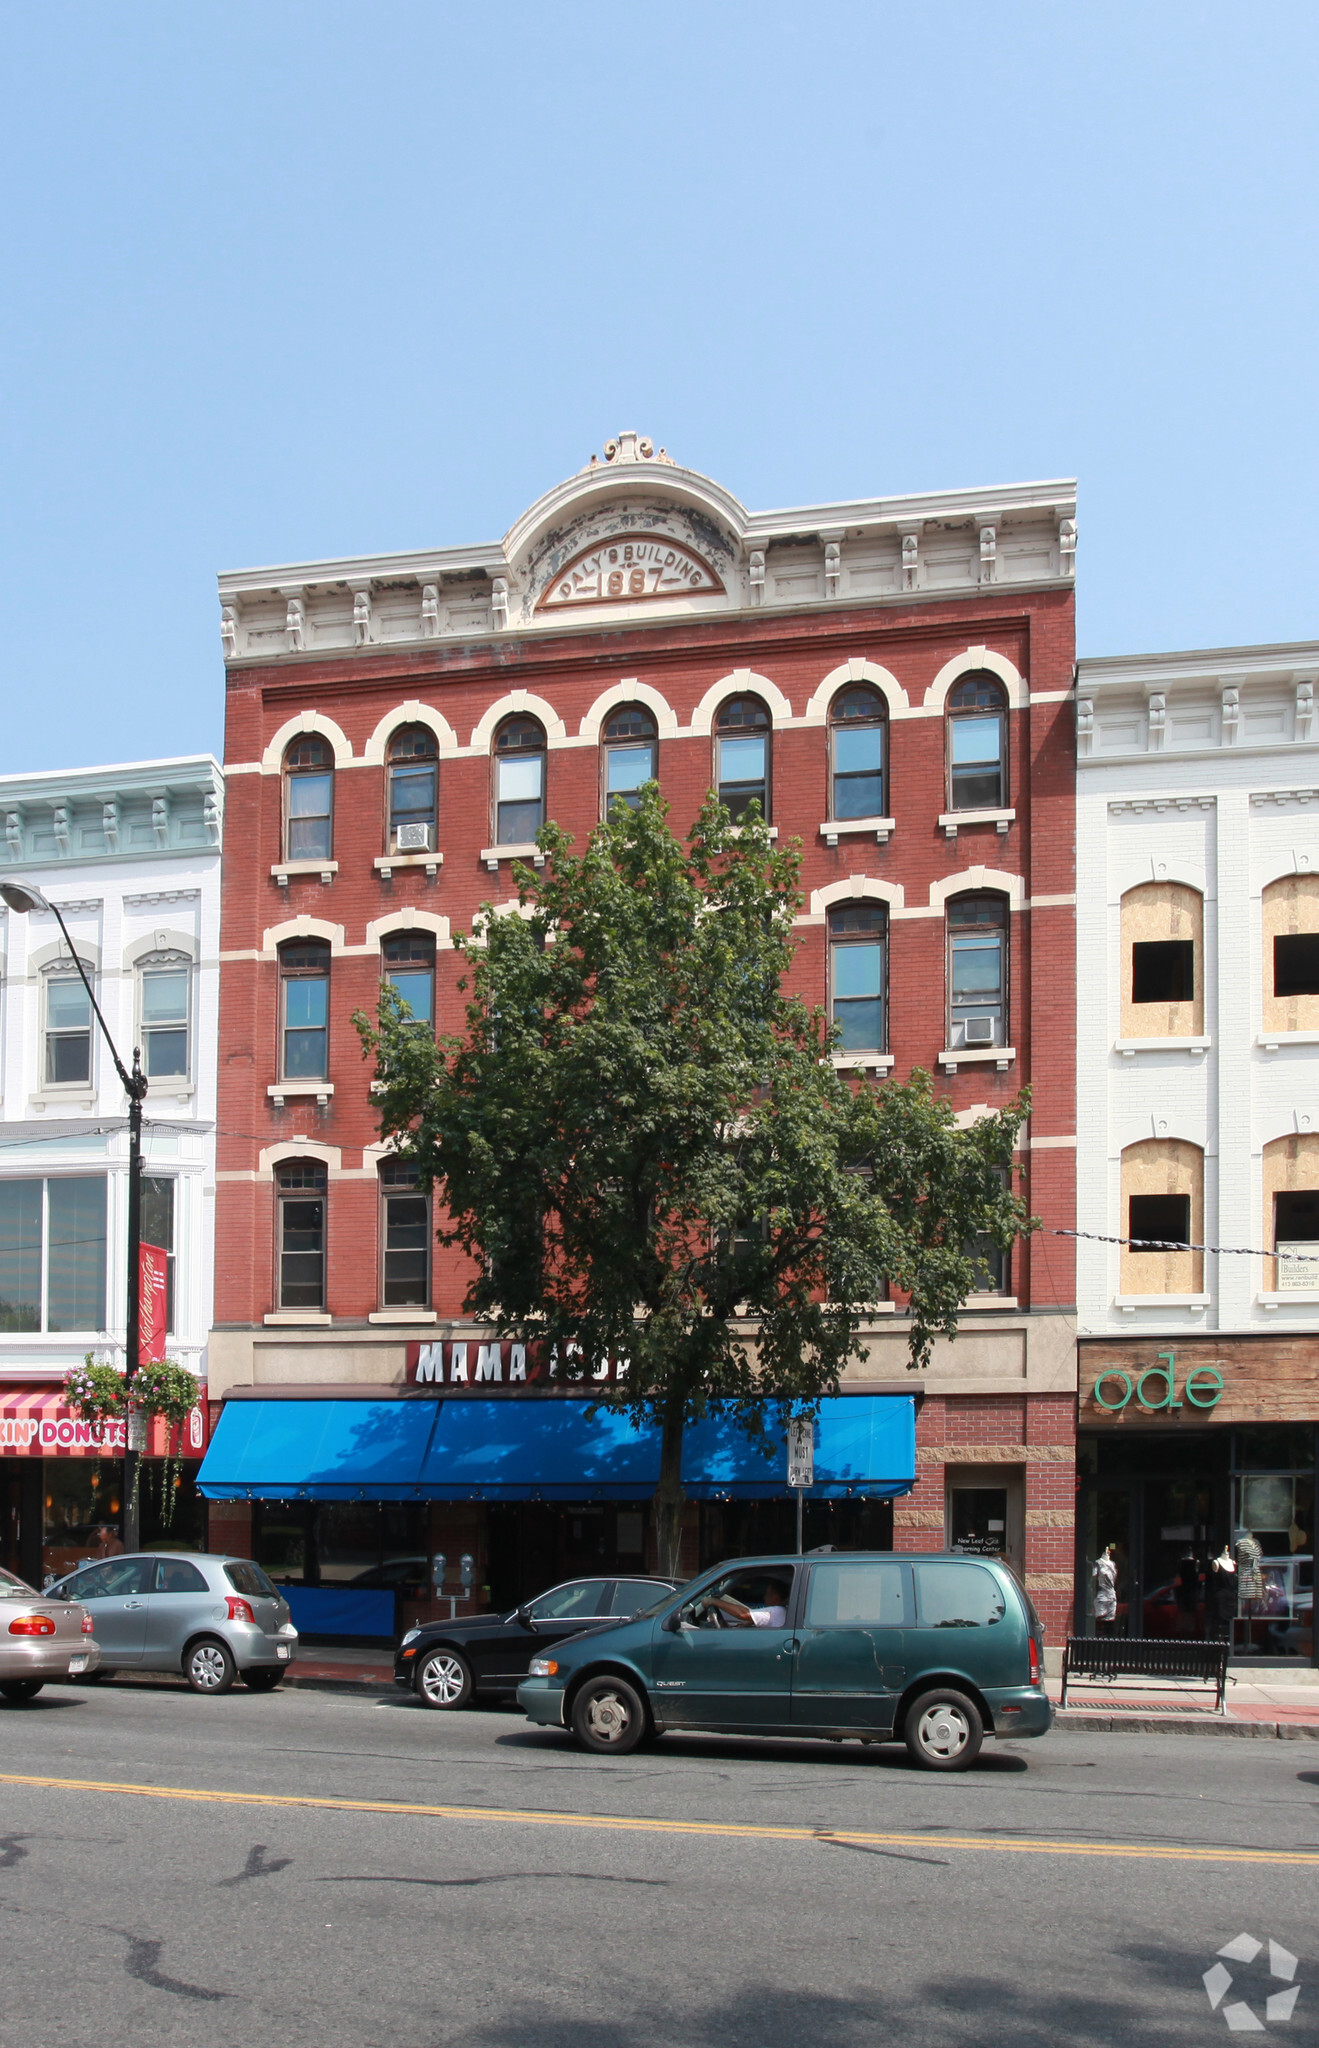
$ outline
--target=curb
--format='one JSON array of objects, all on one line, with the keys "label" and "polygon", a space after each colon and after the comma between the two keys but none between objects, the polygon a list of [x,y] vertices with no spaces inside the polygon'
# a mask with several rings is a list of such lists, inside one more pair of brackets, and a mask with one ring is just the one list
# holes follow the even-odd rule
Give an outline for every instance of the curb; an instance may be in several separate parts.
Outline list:
[{"label": "curb", "polygon": [[336,1693],[367,1693],[376,1692],[391,1694],[402,1689],[395,1686],[392,1675],[383,1675],[379,1678],[334,1677],[299,1673],[293,1668],[283,1677],[281,1689],[298,1689],[319,1690]]},{"label": "curb", "polygon": [[1277,1722],[1269,1720],[1234,1720],[1215,1717],[1152,1715],[1138,1713],[1095,1712],[1073,1709],[1057,1709],[1054,1718],[1054,1729],[1087,1732],[1123,1732],[1147,1734],[1190,1734],[1252,1739],[1319,1740],[1319,1722]]}]

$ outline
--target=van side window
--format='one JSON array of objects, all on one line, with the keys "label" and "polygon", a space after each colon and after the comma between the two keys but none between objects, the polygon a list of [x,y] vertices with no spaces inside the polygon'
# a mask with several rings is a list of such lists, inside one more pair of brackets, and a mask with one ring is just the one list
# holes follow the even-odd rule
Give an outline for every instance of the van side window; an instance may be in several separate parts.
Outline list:
[{"label": "van side window", "polygon": [[904,1568],[900,1563],[851,1561],[815,1564],[811,1568],[804,1623],[807,1628],[830,1627],[902,1627],[905,1623]]},{"label": "van side window", "polygon": [[993,1574],[984,1567],[973,1564],[917,1564],[915,1568],[918,1621],[922,1627],[976,1627],[990,1625],[1001,1620],[1007,1610],[1003,1592]]}]

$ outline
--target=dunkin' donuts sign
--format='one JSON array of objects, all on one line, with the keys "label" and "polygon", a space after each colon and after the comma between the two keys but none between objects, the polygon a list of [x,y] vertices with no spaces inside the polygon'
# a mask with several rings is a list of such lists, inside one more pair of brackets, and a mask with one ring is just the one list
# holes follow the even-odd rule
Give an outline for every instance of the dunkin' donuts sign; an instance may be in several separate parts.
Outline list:
[{"label": "dunkin' donuts sign", "polygon": [[626,1375],[627,1361],[607,1360],[584,1376],[575,1369],[578,1346],[565,1347],[565,1370],[556,1351],[509,1342],[462,1339],[409,1344],[407,1348],[407,1373],[410,1383],[456,1386],[518,1384],[566,1379],[602,1382],[622,1380]]},{"label": "dunkin' donuts sign", "polygon": [[[124,1418],[90,1422],[72,1412],[58,1394],[36,1394],[6,1398],[0,1392],[0,1457],[19,1455],[43,1457],[122,1457],[128,1448]],[[168,1433],[162,1419],[153,1417],[147,1454],[195,1458],[204,1454],[209,1434],[205,1402],[198,1404],[179,1428]]]}]

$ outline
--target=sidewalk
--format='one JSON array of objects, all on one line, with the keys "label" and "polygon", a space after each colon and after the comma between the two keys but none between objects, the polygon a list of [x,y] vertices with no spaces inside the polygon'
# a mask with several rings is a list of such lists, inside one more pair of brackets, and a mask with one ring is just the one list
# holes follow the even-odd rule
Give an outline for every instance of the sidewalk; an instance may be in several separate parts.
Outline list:
[{"label": "sidewalk", "polygon": [[[1229,1671],[1226,1716],[1217,1713],[1211,1687],[1174,1681],[1158,1686],[1136,1679],[1112,1685],[1072,1681],[1067,1709],[1057,1709],[1056,1726],[1101,1732],[1181,1732],[1281,1739],[1319,1740],[1319,1673],[1307,1668],[1294,1673],[1279,1669],[1249,1680]],[[313,1689],[388,1692],[393,1691],[393,1654],[382,1650],[307,1646],[290,1669],[284,1683]],[[1057,1707],[1062,1681],[1050,1676],[1045,1687]]]}]

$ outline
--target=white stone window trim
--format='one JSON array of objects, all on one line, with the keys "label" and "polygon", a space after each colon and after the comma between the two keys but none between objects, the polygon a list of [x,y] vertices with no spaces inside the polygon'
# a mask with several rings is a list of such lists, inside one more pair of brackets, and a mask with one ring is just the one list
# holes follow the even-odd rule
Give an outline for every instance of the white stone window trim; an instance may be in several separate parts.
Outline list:
[{"label": "white stone window trim", "polygon": [[876,1051],[861,1051],[857,1052],[835,1052],[830,1055],[830,1061],[836,1071],[871,1071],[888,1075],[895,1063],[895,1055]]},{"label": "white stone window trim", "polygon": [[367,1319],[369,1324],[386,1325],[435,1325],[439,1320],[439,1314],[437,1310],[415,1307],[378,1310],[369,1312]]},{"label": "white stone window trim", "polygon": [[878,844],[885,845],[895,829],[895,821],[892,817],[871,816],[862,818],[826,820],[819,827],[819,832],[829,847],[837,846],[839,837],[856,834],[873,834]]},{"label": "white stone window trim", "polygon": [[265,1325],[293,1327],[306,1326],[323,1328],[331,1326],[333,1319],[329,1313],[298,1310],[283,1310],[264,1313],[263,1321]]},{"label": "white stone window trim", "polygon": [[824,725],[827,721],[830,707],[836,695],[851,683],[864,682],[876,688],[884,699],[889,716],[908,713],[911,708],[907,692],[892,672],[865,657],[855,655],[826,675],[808,700],[802,718],[792,721],[798,725]]},{"label": "white stone window trim", "polygon": [[458,735],[442,714],[433,707],[414,699],[397,704],[379,720],[354,765],[385,765],[388,742],[397,730],[407,725],[421,725],[430,730],[436,741],[439,755],[454,754],[461,750]]},{"label": "white stone window trim", "polygon": [[280,887],[287,888],[290,878],[301,878],[317,875],[323,884],[329,884],[338,872],[339,864],[337,860],[290,860],[272,864],[270,874]]},{"label": "white stone window trim", "polygon": [[328,740],[333,750],[335,771],[354,764],[352,747],[341,727],[328,717],[314,710],[307,710],[286,721],[271,738],[264,751],[260,765],[261,773],[282,774],[285,754],[293,739],[314,733]]},{"label": "white stone window trim", "polygon": [[1255,1298],[1257,1305],[1267,1313],[1275,1313],[1279,1308],[1295,1305],[1312,1310],[1315,1304],[1319,1304],[1319,1289],[1291,1289],[1283,1291],[1260,1291]]},{"label": "white stone window trim", "polygon": [[1016,819],[1016,808],[1004,808],[947,812],[939,815],[937,822],[948,840],[953,841],[957,839],[959,827],[992,824],[1000,836],[1005,836]]},{"label": "white stone window trim", "polygon": [[438,850],[433,852],[384,855],[374,857],[373,866],[383,880],[390,880],[394,868],[425,868],[428,877],[433,880],[444,863],[444,854]]},{"label": "white stone window trim", "polygon": [[927,711],[943,711],[950,691],[964,676],[981,673],[993,675],[1004,687],[1009,711],[1022,708],[1028,700],[1028,688],[1024,678],[1009,659],[984,645],[970,646],[943,666],[925,692],[923,704]]},{"label": "white stone window trim", "polygon": [[950,1072],[955,1071],[959,1065],[992,1063],[1001,1071],[1007,1071],[1017,1058],[1016,1048],[1009,1046],[994,1046],[983,1048],[945,1048],[938,1055],[939,1064]]},{"label": "white stone window trim", "polygon": [[325,1106],[334,1093],[334,1083],[323,1080],[288,1080],[269,1084],[267,1090],[268,1097],[276,1108],[283,1108],[286,1098],[302,1099],[315,1098],[319,1107]]},{"label": "white stone window trim", "polygon": [[1118,1293],[1113,1296],[1113,1306],[1125,1314],[1141,1309],[1154,1309],[1165,1311],[1172,1309],[1182,1309],[1196,1315],[1202,1314],[1209,1305],[1212,1298],[1208,1292],[1189,1293],[1127,1295]]},{"label": "white stone window trim", "polygon": [[1319,1045],[1319,1030],[1261,1032],[1254,1042],[1263,1052],[1273,1053],[1286,1046]]},{"label": "white stone window trim", "polygon": [[996,1310],[1018,1311],[1019,1301],[1015,1295],[997,1295],[985,1293],[969,1295],[962,1304],[962,1312],[990,1313]]},{"label": "white stone window trim", "polygon": [[[1208,1035],[1170,1036],[1165,1037],[1120,1039],[1114,1040],[1113,1051],[1125,1058],[1132,1058],[1141,1053],[1185,1052],[1194,1057],[1204,1056],[1211,1048],[1212,1042]],[[1314,1036],[1319,1043],[1319,1032]]]},{"label": "white stone window trim", "polygon": [[547,857],[534,842],[511,844],[482,849],[478,856],[490,873],[497,873],[501,861],[521,860],[529,863],[539,869],[545,867]]}]

